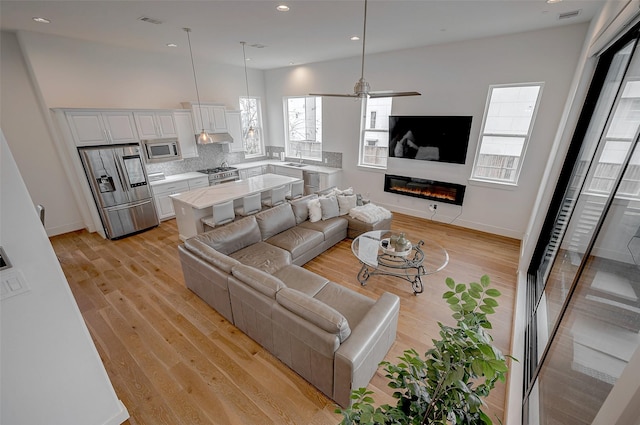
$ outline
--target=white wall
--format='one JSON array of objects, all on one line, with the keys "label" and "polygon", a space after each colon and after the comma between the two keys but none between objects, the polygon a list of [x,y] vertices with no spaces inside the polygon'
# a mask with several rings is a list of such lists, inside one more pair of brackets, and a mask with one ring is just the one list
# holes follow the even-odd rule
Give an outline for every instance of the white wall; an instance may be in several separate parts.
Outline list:
[{"label": "white wall", "polygon": [[40,222],[21,176],[3,135],[0,130],[1,165],[0,242],[13,267],[0,273],[4,280],[9,273],[19,276],[29,291],[1,299],[0,320],[2,340],[0,356],[0,422],[4,424],[44,424],[113,425],[122,423],[129,417],[128,412],[115,393],[58,261]]},{"label": "white wall", "polygon": [[[389,160],[387,173],[465,184],[467,188],[462,213],[455,224],[508,236],[522,238],[569,90],[587,28],[586,23],[553,29],[454,43],[366,56],[365,75],[373,90],[418,90],[423,96],[394,99],[392,113],[398,115],[473,115],[473,120],[466,165],[455,165],[393,158]],[[489,85],[541,81],[545,83],[541,103],[518,187],[509,189],[469,184],[468,180],[476,148]],[[323,102],[324,150],[343,152],[343,183],[361,192],[370,192],[372,200],[393,210],[424,217],[432,216],[427,207],[429,201],[383,192],[384,172],[357,168],[360,106],[358,102],[350,99],[324,97]],[[358,58],[266,71],[266,81],[268,99],[270,139],[275,143],[284,139],[282,96],[313,93],[350,93],[360,74],[360,62]],[[435,219],[448,222],[461,212],[460,207],[440,203]]]},{"label": "white wall", "polygon": [[42,111],[39,106],[37,94],[32,85],[15,34],[3,32],[0,38],[0,90],[2,94],[0,98],[0,126],[10,141],[11,147],[34,204],[42,204],[46,210],[46,227],[49,235],[61,234],[84,227],[83,222],[65,172],[50,135]]}]

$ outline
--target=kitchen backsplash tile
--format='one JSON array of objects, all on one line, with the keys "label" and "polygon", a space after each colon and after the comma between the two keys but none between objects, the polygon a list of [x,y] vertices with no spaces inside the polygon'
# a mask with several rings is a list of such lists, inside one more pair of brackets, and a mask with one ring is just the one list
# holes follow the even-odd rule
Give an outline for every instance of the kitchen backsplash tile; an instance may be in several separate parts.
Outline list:
[{"label": "kitchen backsplash tile", "polygon": [[[219,166],[225,161],[230,165],[246,162],[265,160],[275,160],[280,158],[280,152],[284,152],[284,147],[276,146],[265,146],[266,150],[267,156],[245,159],[244,153],[226,153],[224,145],[219,144],[197,145],[199,156],[195,158],[188,158],[178,161],[172,161],[150,164],[146,164],[147,173],[157,172],[161,172],[167,175],[179,174],[209,168],[214,168]],[[323,162],[305,161],[309,163],[337,168],[342,168],[342,153],[336,152],[323,152]],[[323,163],[326,158],[327,162]]]}]

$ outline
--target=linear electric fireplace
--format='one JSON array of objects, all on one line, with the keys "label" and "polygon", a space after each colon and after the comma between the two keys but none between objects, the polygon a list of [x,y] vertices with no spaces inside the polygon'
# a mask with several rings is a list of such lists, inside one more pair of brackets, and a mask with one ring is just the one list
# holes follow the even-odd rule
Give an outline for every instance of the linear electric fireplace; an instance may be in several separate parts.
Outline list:
[{"label": "linear electric fireplace", "polygon": [[457,184],[402,176],[392,175],[385,174],[385,182],[384,191],[446,203],[458,205],[462,205],[466,186]]}]

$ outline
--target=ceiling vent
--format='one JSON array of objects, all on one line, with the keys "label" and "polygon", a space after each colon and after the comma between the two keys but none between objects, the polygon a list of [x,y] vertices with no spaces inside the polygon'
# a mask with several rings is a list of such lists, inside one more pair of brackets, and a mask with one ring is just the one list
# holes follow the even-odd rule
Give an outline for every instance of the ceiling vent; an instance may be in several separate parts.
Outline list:
[{"label": "ceiling vent", "polygon": [[157,25],[164,23],[162,21],[152,18],[144,16],[140,17],[139,16],[138,20],[141,21]]},{"label": "ceiling vent", "polygon": [[580,14],[581,10],[580,9],[578,10],[572,11],[559,14],[558,17],[559,20],[574,18]]}]

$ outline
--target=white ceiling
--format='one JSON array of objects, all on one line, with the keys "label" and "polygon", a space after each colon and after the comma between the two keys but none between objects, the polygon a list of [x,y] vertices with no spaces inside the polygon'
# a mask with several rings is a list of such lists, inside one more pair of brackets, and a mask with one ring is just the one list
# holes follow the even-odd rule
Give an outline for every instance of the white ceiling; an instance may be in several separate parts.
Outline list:
[{"label": "white ceiling", "polygon": [[[180,55],[188,54],[187,37],[182,27],[190,27],[194,56],[204,60],[242,66],[243,62],[241,41],[247,41],[246,56],[252,59],[246,63],[250,68],[269,69],[361,55],[361,41],[349,41],[352,35],[363,35],[364,0],[254,0],[146,1],[106,0],[61,1],[0,0],[0,26],[2,30],[26,30],[149,51]],[[603,4],[605,0],[565,0],[555,4],[547,4],[545,0],[368,0],[366,54],[533,30],[589,21]],[[580,10],[579,16],[559,20],[559,14]],[[51,19],[51,24],[38,24],[31,19],[37,16]],[[144,16],[162,21],[158,26],[137,19]],[[290,12],[276,12],[276,6],[281,3],[290,5]],[[177,49],[165,47],[170,42],[178,44]],[[266,46],[261,48],[249,47],[255,44]]]}]

